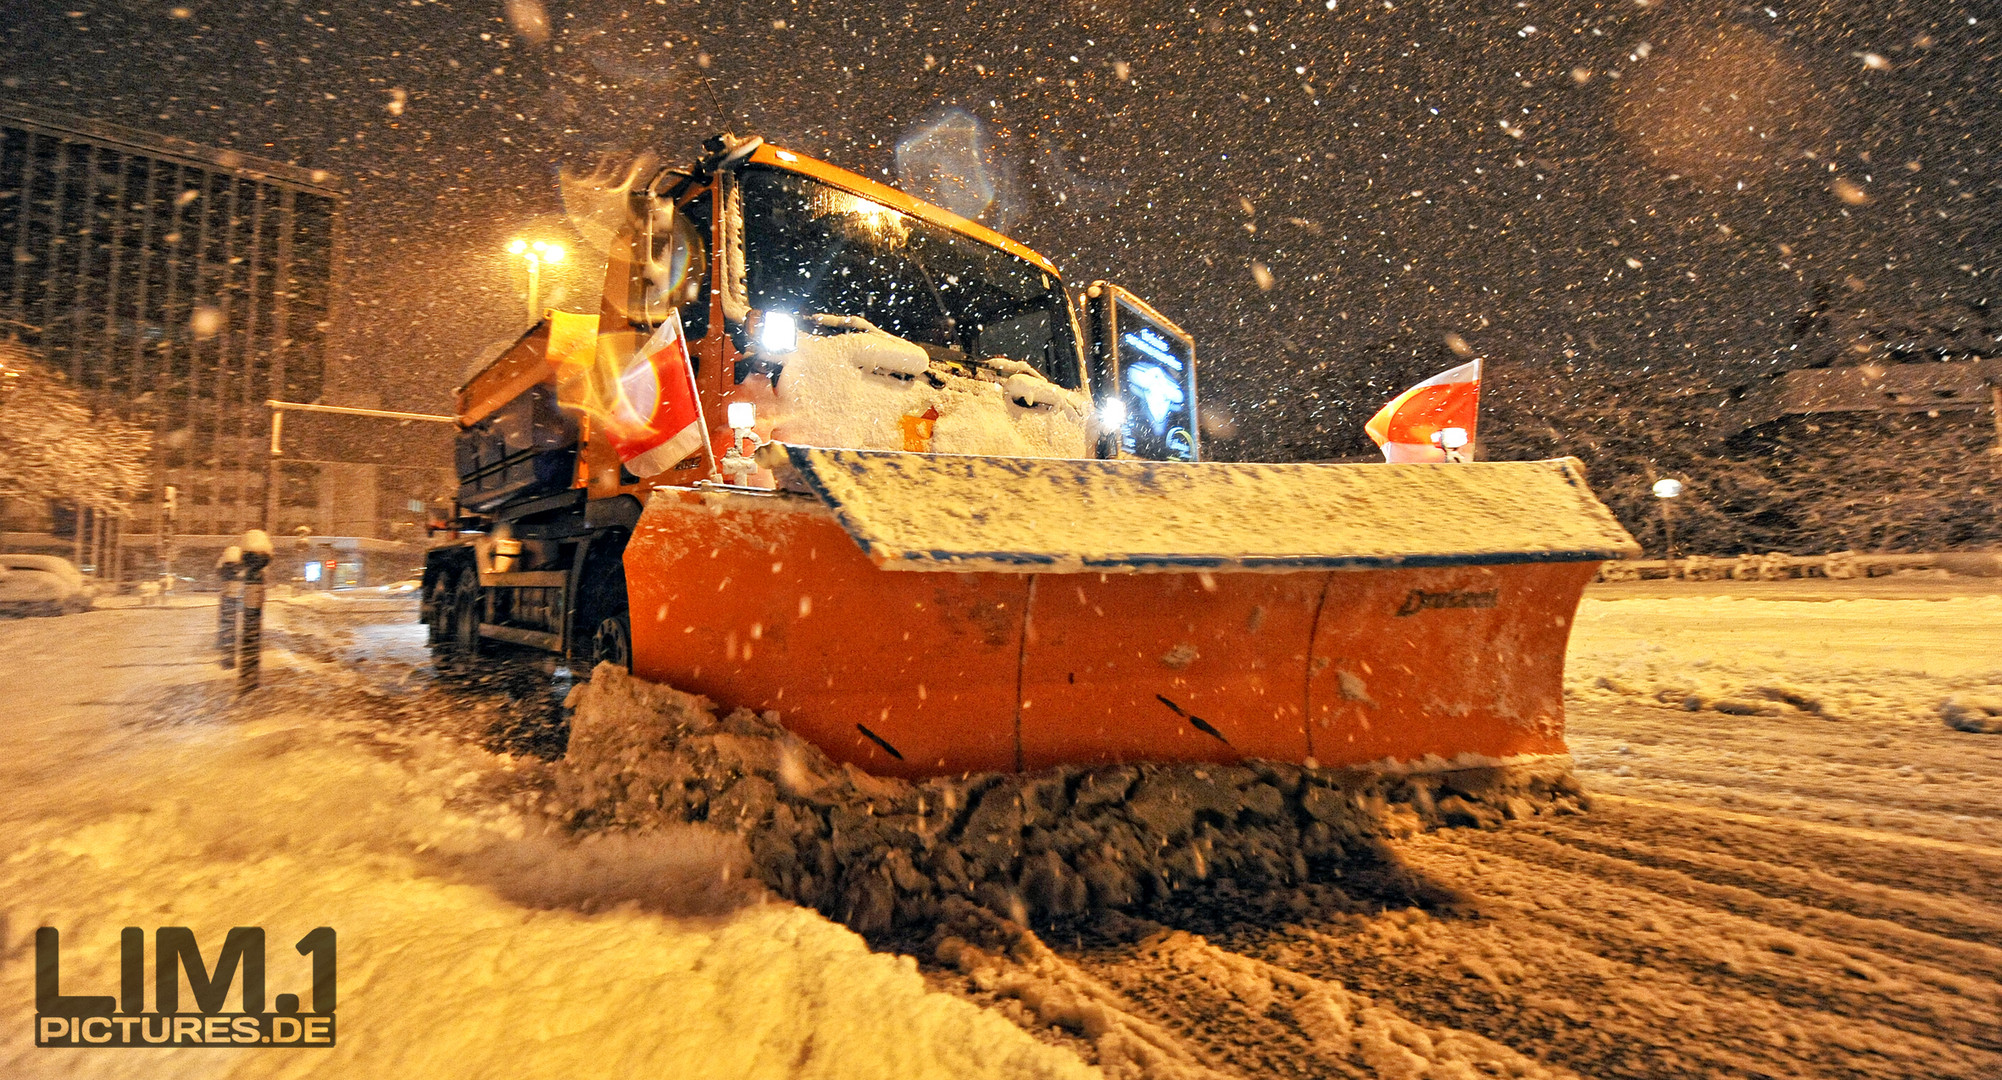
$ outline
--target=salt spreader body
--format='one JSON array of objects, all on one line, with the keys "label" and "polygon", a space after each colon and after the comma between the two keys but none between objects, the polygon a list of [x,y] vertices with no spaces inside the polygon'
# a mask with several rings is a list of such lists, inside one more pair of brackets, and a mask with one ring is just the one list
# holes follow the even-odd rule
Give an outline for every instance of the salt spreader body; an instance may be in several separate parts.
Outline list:
[{"label": "salt spreader body", "polygon": [[[471,651],[494,639],[629,665],[636,675],[763,711],[840,761],[898,777],[1140,761],[1276,761],[1432,767],[1497,765],[1563,753],[1562,667],[1572,615],[1598,563],[1636,550],[1572,461],[1325,465],[1201,461],[1193,340],[1139,299],[1103,281],[1086,290],[1084,328],[1052,264],[978,224],[862,177],[756,141],[717,140],[707,160],[615,186],[623,215],[597,316],[554,312],[460,390],[459,515],[426,564],[424,613],[440,646]],[[660,441],[676,377],[693,386],[700,445]],[[627,453],[650,435],[673,453]]]}]

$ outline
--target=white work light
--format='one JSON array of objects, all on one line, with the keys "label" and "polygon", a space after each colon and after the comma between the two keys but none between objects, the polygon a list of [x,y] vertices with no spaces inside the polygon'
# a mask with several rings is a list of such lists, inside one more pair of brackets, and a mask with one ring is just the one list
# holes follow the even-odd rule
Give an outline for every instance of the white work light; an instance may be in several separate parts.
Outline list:
[{"label": "white work light", "polygon": [[754,456],[758,448],[766,443],[755,432],[756,408],[754,403],[745,401],[732,401],[726,407],[727,421],[732,430],[732,437],[720,462],[721,471],[736,485],[746,485],[759,468]]},{"label": "white work light", "polygon": [[798,332],[797,323],[792,315],[780,312],[766,312],[763,316],[758,336],[759,349],[767,354],[786,353],[796,350]]}]

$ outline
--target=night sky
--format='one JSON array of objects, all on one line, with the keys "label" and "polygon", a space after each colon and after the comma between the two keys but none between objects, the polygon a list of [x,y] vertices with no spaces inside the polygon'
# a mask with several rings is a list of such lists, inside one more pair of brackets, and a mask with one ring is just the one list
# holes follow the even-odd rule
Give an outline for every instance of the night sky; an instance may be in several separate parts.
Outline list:
[{"label": "night sky", "polygon": [[1491,390],[1519,425],[1540,413],[1532,394],[1567,396],[1573,419],[1609,392],[1637,401],[1732,385],[1803,361],[1792,326],[1817,295],[1856,311],[1963,311],[1993,295],[2002,225],[2001,10],[1991,4],[1418,3],[1347,0],[1244,6],[1121,3],[983,4],[664,2],[104,3],[3,0],[0,97],[334,171],[345,186],[349,300],[336,359],[344,399],[442,411],[470,356],[525,329],[521,269],[503,250],[512,236],[559,239],[580,253],[556,280],[566,307],[593,309],[601,271],[565,215],[560,177],[645,151],[685,161],[704,135],[727,127],[893,181],[898,140],[956,110],[977,120],[997,192],[985,219],[1055,259],[1074,285],[1102,277],[1128,284],[1197,336],[1207,399],[1225,414],[1209,445],[1220,457],[1327,458],[1368,452],[1361,424],[1389,395],[1473,351],[1490,358]]}]

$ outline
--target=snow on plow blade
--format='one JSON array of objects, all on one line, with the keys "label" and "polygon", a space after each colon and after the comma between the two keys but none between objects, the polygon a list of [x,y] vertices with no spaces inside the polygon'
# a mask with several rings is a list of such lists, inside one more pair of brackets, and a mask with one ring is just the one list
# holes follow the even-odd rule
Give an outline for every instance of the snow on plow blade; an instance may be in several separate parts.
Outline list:
[{"label": "snow on plow blade", "polygon": [[1635,543],[1588,490],[1575,460],[1428,465],[1277,465],[963,457],[787,447],[773,461],[791,493],[714,488],[657,490],[625,554],[637,674],[738,705],[779,711],[786,726],[842,762],[900,777],[1140,761],[1422,762],[1432,757],[1473,764],[1564,752],[1561,680],[1571,616],[1599,561],[1634,553]]}]

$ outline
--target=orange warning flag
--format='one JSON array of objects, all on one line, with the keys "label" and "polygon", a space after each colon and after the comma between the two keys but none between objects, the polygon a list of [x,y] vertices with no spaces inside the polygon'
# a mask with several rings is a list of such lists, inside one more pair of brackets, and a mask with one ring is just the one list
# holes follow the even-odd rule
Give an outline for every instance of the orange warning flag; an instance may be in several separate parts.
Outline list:
[{"label": "orange warning flag", "polygon": [[1364,429],[1379,446],[1388,462],[1437,462],[1473,459],[1482,361],[1476,359],[1421,382],[1396,397],[1367,422]]}]

